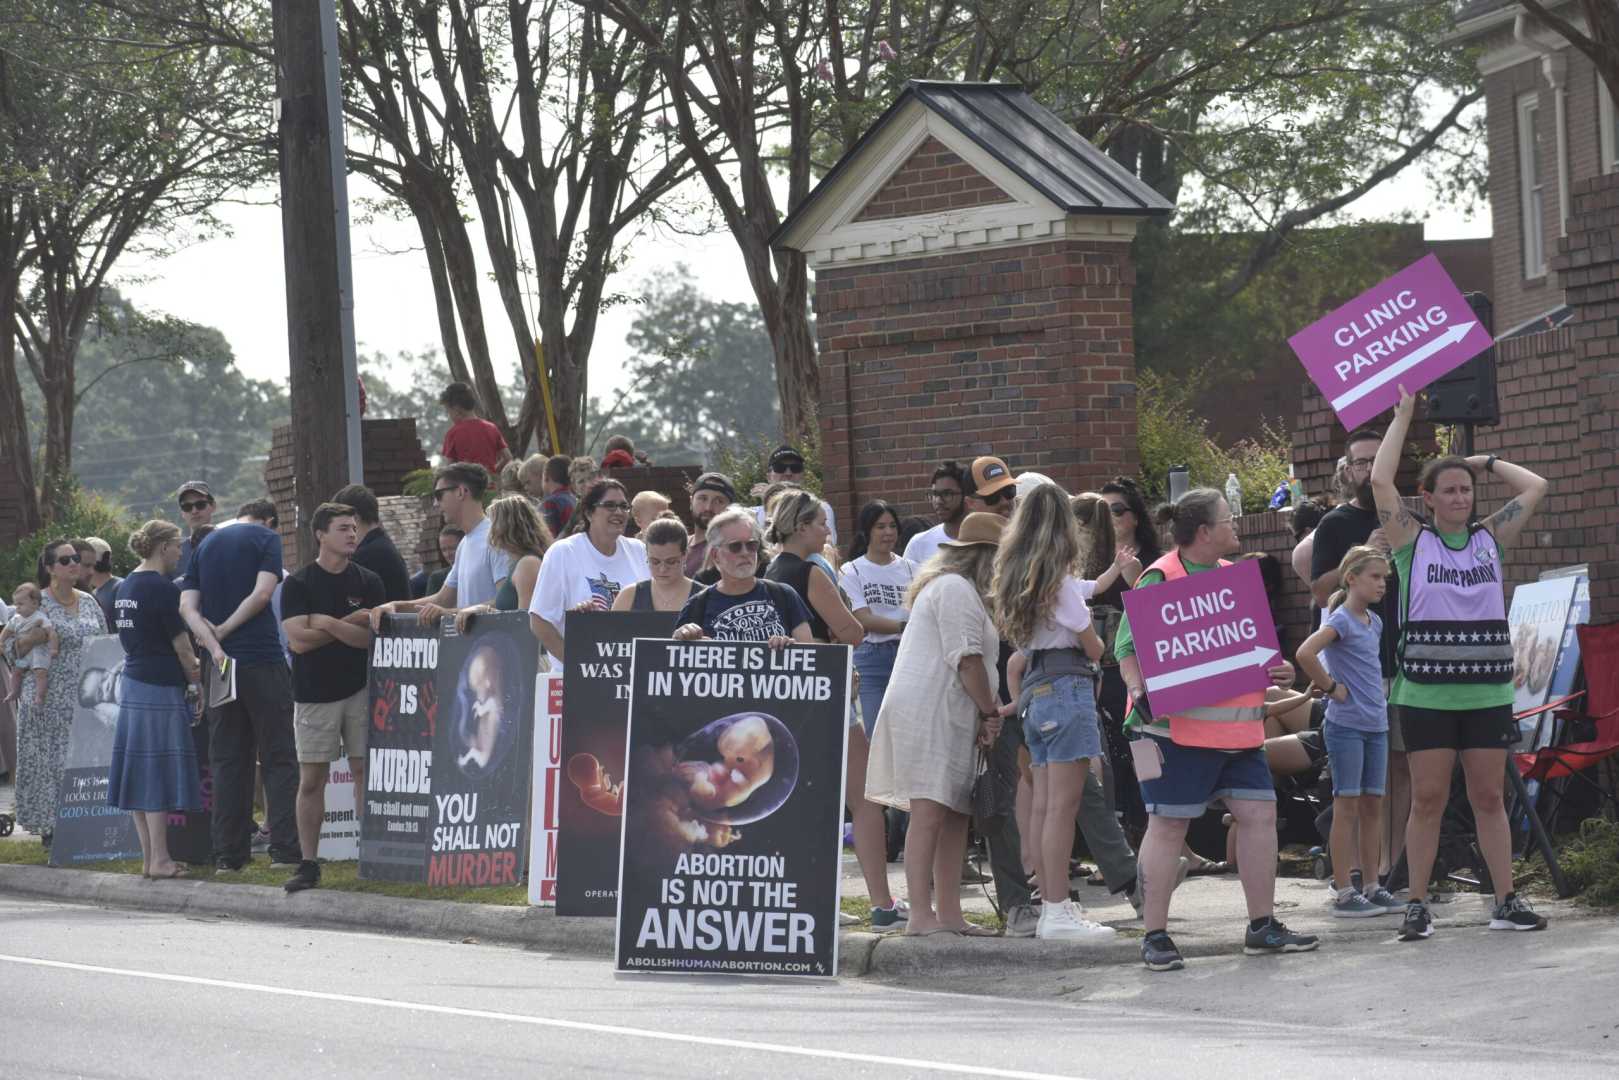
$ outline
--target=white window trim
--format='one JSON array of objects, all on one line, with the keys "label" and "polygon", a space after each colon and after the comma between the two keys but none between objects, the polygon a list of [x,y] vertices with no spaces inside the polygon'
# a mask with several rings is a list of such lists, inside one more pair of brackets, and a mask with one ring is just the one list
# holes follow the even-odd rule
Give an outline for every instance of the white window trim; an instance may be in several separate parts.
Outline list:
[{"label": "white window trim", "polygon": [[1599,73],[1596,77],[1596,88],[1599,105],[1600,161],[1601,171],[1605,173],[1619,172],[1619,134],[1616,130],[1616,108],[1613,96]]},{"label": "white window trim", "polygon": [[[1523,275],[1525,279],[1536,279],[1546,276],[1548,269],[1546,262],[1546,231],[1544,217],[1546,183],[1543,175],[1539,184],[1541,214],[1533,214],[1534,201],[1530,197],[1538,161],[1539,147],[1529,138],[1533,129],[1528,122],[1529,114],[1539,112],[1538,92],[1519,95],[1516,105],[1516,147],[1519,186],[1520,228],[1523,250]],[[1538,237],[1539,261],[1531,261],[1535,246],[1530,242],[1532,236]]]}]

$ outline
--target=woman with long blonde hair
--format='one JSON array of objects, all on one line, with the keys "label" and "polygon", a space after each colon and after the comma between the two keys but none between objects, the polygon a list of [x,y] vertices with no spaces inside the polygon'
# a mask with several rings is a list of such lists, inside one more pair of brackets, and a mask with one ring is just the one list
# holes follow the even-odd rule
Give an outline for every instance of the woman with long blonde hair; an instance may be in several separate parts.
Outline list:
[{"label": "woman with long blonde hair", "polygon": [[1030,817],[1038,875],[1045,896],[1035,936],[1048,939],[1085,939],[1111,936],[1114,930],[1085,918],[1082,910],[1067,896],[1069,858],[1090,760],[1102,753],[1095,704],[1101,641],[1091,623],[1085,586],[1080,577],[1083,556],[1077,524],[1066,494],[1054,484],[1043,484],[1019,499],[996,556],[992,589],[995,618],[1001,634],[1027,657],[1018,703],[1034,775],[1034,799]]},{"label": "woman with long blonde hair", "polygon": [[490,524],[488,541],[491,572],[496,581],[496,594],[492,603],[461,609],[457,621],[464,631],[467,616],[494,611],[526,610],[532,598],[543,557],[554,540],[538,510],[525,494],[509,494],[490,502],[487,513]]}]

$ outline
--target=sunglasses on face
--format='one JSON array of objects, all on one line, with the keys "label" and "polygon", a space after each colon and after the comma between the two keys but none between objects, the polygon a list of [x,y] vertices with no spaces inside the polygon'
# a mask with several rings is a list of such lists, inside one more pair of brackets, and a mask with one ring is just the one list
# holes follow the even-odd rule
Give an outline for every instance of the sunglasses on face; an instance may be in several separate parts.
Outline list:
[{"label": "sunglasses on face", "polygon": [[779,474],[803,474],[805,465],[801,462],[786,462],[773,467],[771,470]]},{"label": "sunglasses on face", "polygon": [[603,510],[609,513],[623,513],[628,511],[630,507],[630,503],[623,501],[603,501],[597,504],[597,509]]},{"label": "sunglasses on face", "polygon": [[80,555],[76,553],[71,555],[63,555],[56,557],[55,561],[57,565],[65,567],[65,566],[81,564],[82,560]]},{"label": "sunglasses on face", "polygon": [[210,506],[210,502],[199,500],[198,501],[182,502],[178,505],[182,511],[188,513],[200,511]]},{"label": "sunglasses on face", "polygon": [[1016,488],[1008,486],[991,495],[981,497],[981,500],[987,505],[993,506],[1005,501],[1011,500],[1016,498]]},{"label": "sunglasses on face", "polygon": [[441,501],[447,494],[457,490],[458,486],[452,485],[452,486],[441,488],[435,488],[432,494],[433,501],[436,503]]},{"label": "sunglasses on face", "polygon": [[1130,507],[1126,504],[1121,503],[1117,504],[1110,504],[1110,513],[1115,517],[1121,517],[1131,512]]},{"label": "sunglasses on face", "polygon": [[760,542],[754,539],[727,542],[719,546],[724,550],[732,555],[740,555],[744,553],[756,554],[760,547]]}]

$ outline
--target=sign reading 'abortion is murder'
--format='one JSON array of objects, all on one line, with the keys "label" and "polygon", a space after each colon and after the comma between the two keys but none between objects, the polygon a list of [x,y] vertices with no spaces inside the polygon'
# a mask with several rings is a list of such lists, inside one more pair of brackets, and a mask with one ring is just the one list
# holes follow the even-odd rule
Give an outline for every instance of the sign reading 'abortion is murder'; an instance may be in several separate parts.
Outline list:
[{"label": "sign reading 'abortion is murder'", "polygon": [[1292,336],[1288,342],[1346,428],[1353,429],[1398,403],[1400,385],[1414,394],[1490,346],[1491,338],[1436,258],[1431,253]]},{"label": "sign reading 'abortion is murder'", "polygon": [[1270,685],[1268,670],[1279,658],[1278,640],[1257,561],[1245,560],[1233,565],[1126,592],[1123,598],[1150,705],[1155,715],[1165,716],[1220,702]]}]

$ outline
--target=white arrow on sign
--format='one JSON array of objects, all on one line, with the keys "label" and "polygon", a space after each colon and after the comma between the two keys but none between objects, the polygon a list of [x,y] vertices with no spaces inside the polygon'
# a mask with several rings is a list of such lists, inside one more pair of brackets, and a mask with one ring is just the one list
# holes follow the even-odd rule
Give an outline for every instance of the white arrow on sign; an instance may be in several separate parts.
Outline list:
[{"label": "white arrow on sign", "polygon": [[1443,334],[1336,398],[1331,403],[1335,411],[1342,409],[1417,366],[1429,357],[1458,342],[1477,324],[1473,320],[1453,327]]},{"label": "white arrow on sign", "polygon": [[1248,667],[1268,666],[1270,659],[1278,654],[1276,650],[1263,646],[1256,646],[1250,651],[1147,678],[1146,685],[1149,696],[1155,692]]}]

